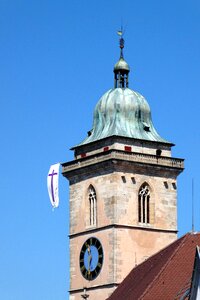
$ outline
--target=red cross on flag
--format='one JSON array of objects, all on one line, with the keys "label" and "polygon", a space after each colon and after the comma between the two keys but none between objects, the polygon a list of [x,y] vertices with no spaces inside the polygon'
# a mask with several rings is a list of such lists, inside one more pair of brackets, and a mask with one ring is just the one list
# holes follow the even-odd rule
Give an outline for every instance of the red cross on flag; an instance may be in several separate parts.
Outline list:
[{"label": "red cross on flag", "polygon": [[47,184],[48,192],[50,199],[51,203],[54,208],[58,207],[59,203],[58,185],[59,171],[60,163],[56,163],[58,164],[51,165],[48,173],[47,180]]}]

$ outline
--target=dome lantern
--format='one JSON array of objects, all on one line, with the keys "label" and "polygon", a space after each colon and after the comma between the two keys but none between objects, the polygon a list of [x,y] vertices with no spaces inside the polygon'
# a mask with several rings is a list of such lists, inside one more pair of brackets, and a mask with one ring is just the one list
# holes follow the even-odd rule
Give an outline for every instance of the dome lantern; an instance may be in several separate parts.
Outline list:
[{"label": "dome lantern", "polygon": [[123,34],[122,30],[117,32],[120,37],[119,43],[120,49],[120,58],[114,67],[114,88],[127,88],[128,86],[128,75],[130,71],[129,65],[127,63],[124,59],[123,53],[124,43]]}]

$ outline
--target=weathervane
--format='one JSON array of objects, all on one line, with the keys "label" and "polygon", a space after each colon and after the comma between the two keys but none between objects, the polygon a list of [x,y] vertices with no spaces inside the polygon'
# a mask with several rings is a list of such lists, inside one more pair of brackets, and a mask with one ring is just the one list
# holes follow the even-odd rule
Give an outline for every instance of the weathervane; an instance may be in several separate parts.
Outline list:
[{"label": "weathervane", "polygon": [[129,66],[125,60],[124,59],[123,51],[124,45],[124,38],[123,38],[125,31],[124,32],[122,25],[121,28],[117,33],[120,38],[119,40],[120,54],[120,58],[114,67],[114,88],[128,88],[128,75],[130,70]]},{"label": "weathervane", "polygon": [[124,33],[122,25],[121,28],[119,31],[117,31],[118,36],[120,36],[119,44],[120,48],[120,58],[123,58],[123,55],[124,41],[123,37]]}]

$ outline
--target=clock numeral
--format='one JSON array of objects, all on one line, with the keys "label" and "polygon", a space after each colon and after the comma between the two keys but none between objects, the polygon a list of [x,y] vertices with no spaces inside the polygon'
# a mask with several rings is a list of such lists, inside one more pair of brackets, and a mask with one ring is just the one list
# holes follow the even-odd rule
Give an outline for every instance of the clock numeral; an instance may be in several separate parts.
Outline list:
[{"label": "clock numeral", "polygon": [[85,266],[83,265],[81,268],[82,273],[85,269]]},{"label": "clock numeral", "polygon": [[84,273],[83,271],[83,275],[86,279],[87,277],[87,271],[86,269]]},{"label": "clock numeral", "polygon": [[86,278],[89,280],[93,279],[92,278],[92,273],[89,271],[87,271],[86,274]]},{"label": "clock numeral", "polygon": [[97,265],[100,269],[102,265],[99,261]]}]

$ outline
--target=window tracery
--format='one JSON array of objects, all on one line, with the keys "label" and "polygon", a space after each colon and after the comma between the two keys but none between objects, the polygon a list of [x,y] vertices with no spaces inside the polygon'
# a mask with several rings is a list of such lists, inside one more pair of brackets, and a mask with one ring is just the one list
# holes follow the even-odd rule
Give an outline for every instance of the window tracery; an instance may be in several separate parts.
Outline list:
[{"label": "window tracery", "polygon": [[96,226],[97,224],[97,201],[96,192],[93,186],[91,185],[89,188],[89,218],[90,226]]},{"label": "window tracery", "polygon": [[150,190],[148,185],[147,184],[143,184],[140,189],[139,191],[138,198],[138,221],[141,223],[149,224],[150,222]]}]

